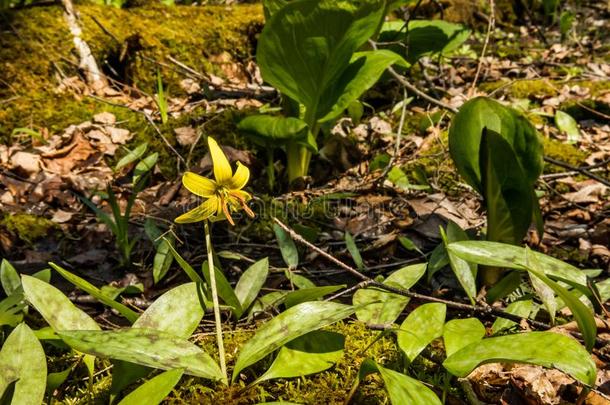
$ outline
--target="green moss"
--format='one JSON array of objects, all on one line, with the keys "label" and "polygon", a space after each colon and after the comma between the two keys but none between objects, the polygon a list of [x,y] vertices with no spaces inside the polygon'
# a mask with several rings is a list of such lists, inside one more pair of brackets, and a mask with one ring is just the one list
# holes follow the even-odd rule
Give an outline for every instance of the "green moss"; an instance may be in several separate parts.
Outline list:
[{"label": "green moss", "polygon": [[[574,166],[580,166],[584,164],[587,154],[573,145],[548,138],[543,138],[544,154],[551,158],[562,161]],[[560,171],[564,171],[566,170],[553,165],[547,164],[545,167],[545,172],[550,173]]]},{"label": "green moss", "polygon": [[49,234],[50,231],[57,228],[57,224],[43,217],[30,214],[12,214],[10,215],[5,215],[4,219],[0,221],[0,225],[5,227],[9,232],[17,236],[22,240],[26,242],[31,243]]},{"label": "green moss", "polygon": [[[149,93],[155,92],[156,69],[161,69],[162,76],[171,96],[178,96],[183,93],[178,84],[185,76],[176,69],[167,68],[150,61],[168,62],[166,57],[170,56],[199,71],[223,75],[218,66],[210,63],[208,58],[227,51],[235,61],[243,61],[253,55],[256,34],[261,30],[263,19],[261,5],[211,6],[185,6],[167,7],[156,5],[126,9],[92,5],[78,5],[84,35],[98,61],[107,61],[107,65],[120,72],[131,85]],[[46,127],[56,133],[69,125],[82,122],[101,110],[114,109],[88,97],[57,92],[59,71],[67,77],[77,75],[77,61],[72,52],[72,41],[60,7],[34,7],[11,12],[5,16],[12,28],[0,32],[0,99],[10,101],[3,104],[0,114],[0,142],[16,127],[31,126]],[[111,37],[98,26],[93,17],[116,38]]]},{"label": "green moss", "polygon": [[483,92],[490,92],[502,88],[505,93],[509,94],[514,98],[548,97],[553,96],[558,94],[558,90],[561,86],[546,79],[533,79],[529,80],[518,80],[511,82],[507,80],[501,80],[493,82],[482,83],[479,87]]}]

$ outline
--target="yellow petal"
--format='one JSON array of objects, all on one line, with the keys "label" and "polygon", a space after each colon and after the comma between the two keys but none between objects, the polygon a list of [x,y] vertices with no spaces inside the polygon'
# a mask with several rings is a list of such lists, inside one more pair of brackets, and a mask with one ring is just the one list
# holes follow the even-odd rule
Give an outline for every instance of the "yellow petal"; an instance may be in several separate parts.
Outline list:
[{"label": "yellow petal", "polygon": [[230,190],[241,190],[247,183],[249,179],[250,173],[248,167],[244,165],[240,162],[237,162],[237,168],[235,173],[228,184],[225,186]]},{"label": "yellow petal", "polygon": [[253,198],[252,197],[248,192],[241,190],[231,190],[229,195],[237,199],[246,202]]},{"label": "yellow petal", "polygon": [[219,199],[215,196],[210,198],[200,205],[194,209],[176,218],[175,221],[177,223],[190,223],[202,221],[207,219],[218,211]]},{"label": "yellow petal", "polygon": [[217,183],[223,185],[230,181],[232,177],[232,170],[229,162],[224,153],[217,143],[212,137],[208,137],[208,143],[211,156],[213,164],[214,173],[215,177]]},{"label": "yellow petal", "polygon": [[190,172],[186,172],[183,176],[182,181],[184,186],[192,193],[202,197],[210,197],[214,195],[217,187],[215,182],[209,179],[194,173]]}]

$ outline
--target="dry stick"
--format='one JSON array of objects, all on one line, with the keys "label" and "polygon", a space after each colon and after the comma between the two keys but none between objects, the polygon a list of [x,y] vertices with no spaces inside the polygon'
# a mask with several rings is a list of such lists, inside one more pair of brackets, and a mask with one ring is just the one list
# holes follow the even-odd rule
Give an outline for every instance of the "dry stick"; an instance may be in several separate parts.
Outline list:
[{"label": "dry stick", "polygon": [[468,95],[470,99],[476,87],[481,70],[482,70],[483,60],[488,46],[492,31],[494,30],[495,24],[495,5],[494,0],[490,0],[490,15],[488,23],[488,28],[483,46],[477,67],[477,69],[470,89]]},{"label": "dry stick", "polygon": [[282,229],[288,233],[293,240],[306,246],[321,255],[328,260],[336,264],[362,281],[367,286],[376,287],[383,290],[403,296],[423,301],[441,303],[455,309],[472,312],[482,315],[490,315],[510,320],[518,323],[525,319],[533,326],[542,329],[551,329],[550,325],[538,321],[527,319],[517,315],[511,314],[489,306],[480,306],[460,303],[435,297],[412,292],[408,290],[387,285],[374,280],[348,265],[304,239],[304,238],[278,219],[273,217],[274,222],[278,224]]},{"label": "dry stick", "polygon": [[545,155],[544,160],[547,162],[579,173],[597,181],[609,187],[610,187],[610,181],[589,171],[588,168],[577,167],[562,161],[556,160]]},{"label": "dry stick", "polygon": [[73,38],[74,45],[79,55],[79,66],[85,73],[88,84],[92,87],[95,92],[98,93],[108,86],[105,76],[99,68],[90,48],[85,40],[82,39],[82,30],[78,22],[78,19],[71,0],[60,0],[64,10],[64,15]]}]

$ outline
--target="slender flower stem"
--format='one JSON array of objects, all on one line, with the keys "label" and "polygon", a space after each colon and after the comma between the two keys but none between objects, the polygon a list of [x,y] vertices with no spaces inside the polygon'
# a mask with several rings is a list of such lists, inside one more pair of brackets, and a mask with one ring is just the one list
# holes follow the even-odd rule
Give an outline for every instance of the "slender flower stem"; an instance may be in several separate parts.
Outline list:
[{"label": "slender flower stem", "polygon": [[205,219],[204,224],[206,246],[207,250],[209,271],[213,305],[216,332],[219,354],[220,366],[225,384],[228,381],[223,340],[222,326],[221,322],[218,297],[214,266],[213,255],[209,225],[209,221]]}]

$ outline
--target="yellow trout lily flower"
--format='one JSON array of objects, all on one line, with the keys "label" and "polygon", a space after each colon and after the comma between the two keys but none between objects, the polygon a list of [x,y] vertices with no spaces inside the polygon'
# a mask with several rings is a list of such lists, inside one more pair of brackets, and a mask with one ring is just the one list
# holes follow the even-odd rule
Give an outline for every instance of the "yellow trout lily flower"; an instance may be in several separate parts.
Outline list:
[{"label": "yellow trout lily flower", "polygon": [[201,205],[175,219],[175,223],[192,223],[209,219],[214,221],[226,219],[233,225],[235,225],[230,213],[243,209],[251,218],[255,215],[246,203],[253,197],[247,192],[242,190],[249,180],[250,170],[244,165],[237,161],[237,168],[234,174],[227,158],[217,143],[212,137],[208,137],[208,143],[212,161],[215,181],[191,172],[186,172],[183,176],[182,180],[184,187],[194,194],[205,199]]}]

